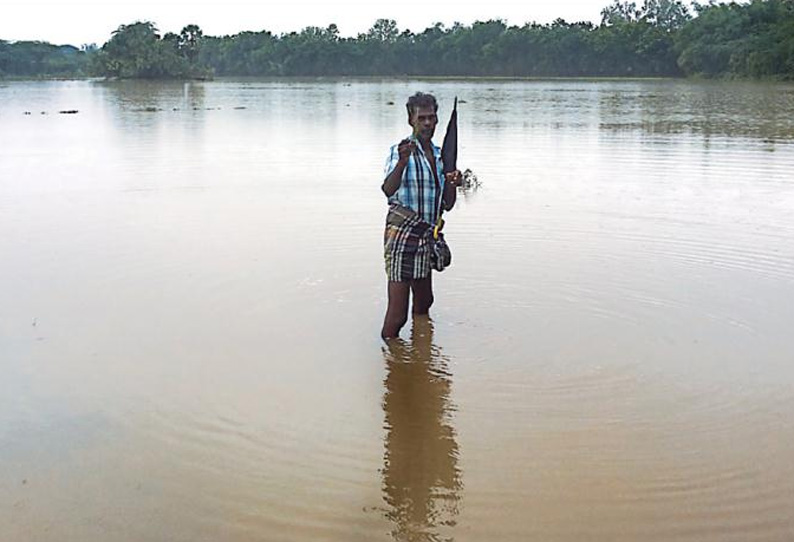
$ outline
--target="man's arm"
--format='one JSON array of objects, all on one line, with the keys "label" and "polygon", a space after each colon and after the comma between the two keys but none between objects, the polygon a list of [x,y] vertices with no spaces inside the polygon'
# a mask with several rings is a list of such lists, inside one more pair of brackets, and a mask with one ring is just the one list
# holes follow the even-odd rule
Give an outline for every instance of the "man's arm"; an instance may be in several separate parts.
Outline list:
[{"label": "man's arm", "polygon": [[461,171],[457,170],[452,172],[445,174],[445,181],[443,198],[444,208],[446,211],[450,211],[455,205],[457,192],[457,187],[460,186],[462,179]]},{"label": "man's arm", "polygon": [[399,188],[401,183],[403,173],[408,163],[409,158],[411,154],[416,148],[415,142],[406,139],[400,142],[398,146],[398,160],[395,166],[392,170],[386,177],[382,185],[382,190],[387,197],[391,197]]},{"label": "man's arm", "polygon": [[388,176],[387,176],[382,185],[382,190],[387,197],[391,197],[399,188],[401,183],[403,173],[407,164],[407,160],[400,159],[395,167]]}]

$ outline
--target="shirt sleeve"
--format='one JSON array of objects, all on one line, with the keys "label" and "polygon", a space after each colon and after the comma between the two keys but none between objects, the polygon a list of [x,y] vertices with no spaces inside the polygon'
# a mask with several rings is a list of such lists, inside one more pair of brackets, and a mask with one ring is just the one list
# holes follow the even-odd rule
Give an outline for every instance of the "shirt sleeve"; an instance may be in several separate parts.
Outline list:
[{"label": "shirt sleeve", "polygon": [[399,160],[399,155],[397,145],[393,145],[390,149],[389,155],[387,158],[384,169],[384,180],[395,168]]}]

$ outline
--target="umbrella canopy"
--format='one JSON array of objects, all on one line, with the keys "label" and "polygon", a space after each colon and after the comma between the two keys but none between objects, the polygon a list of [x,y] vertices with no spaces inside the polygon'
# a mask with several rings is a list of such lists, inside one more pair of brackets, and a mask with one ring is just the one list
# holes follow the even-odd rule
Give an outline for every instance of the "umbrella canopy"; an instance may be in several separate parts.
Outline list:
[{"label": "umbrella canopy", "polygon": [[457,97],[455,97],[453,109],[448,123],[446,132],[442,146],[441,154],[443,165],[443,172],[448,173],[457,170],[457,144],[458,138],[457,115]]}]

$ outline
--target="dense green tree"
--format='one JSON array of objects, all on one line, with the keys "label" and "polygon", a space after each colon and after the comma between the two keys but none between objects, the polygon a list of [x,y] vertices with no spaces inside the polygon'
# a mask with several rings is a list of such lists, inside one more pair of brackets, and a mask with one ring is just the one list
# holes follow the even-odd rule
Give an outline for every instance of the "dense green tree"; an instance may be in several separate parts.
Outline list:
[{"label": "dense green tree", "polygon": [[180,33],[178,43],[178,49],[190,64],[194,64],[198,57],[203,33],[199,27],[193,23],[184,27]]},{"label": "dense green tree", "polygon": [[789,0],[754,0],[747,4],[739,4],[732,2],[728,4],[697,6],[698,16],[682,27],[676,36],[676,46],[679,53],[678,62],[685,73],[709,76],[765,77],[794,78],[794,4]]},{"label": "dense green tree", "polygon": [[30,41],[8,42],[0,39],[0,76],[36,77],[41,76],[59,77],[72,76],[84,76],[89,74],[88,67],[88,53],[70,45],[58,46],[44,42]]},{"label": "dense green tree", "polygon": [[302,75],[308,73],[315,75],[332,75],[338,72],[338,63],[340,50],[338,28],[334,24],[326,28],[312,27],[307,27],[299,33],[292,33],[284,36],[273,52],[276,55],[280,55],[281,61],[278,71],[280,75]]},{"label": "dense green tree", "polygon": [[199,51],[199,63],[212,66],[217,75],[278,75],[278,68],[275,51],[278,40],[269,32],[242,32],[236,35],[219,38],[202,38],[202,46]]},{"label": "dense green tree", "polygon": [[367,40],[385,43],[393,43],[399,35],[399,30],[395,21],[390,19],[378,19],[363,37]]},{"label": "dense green tree", "polygon": [[635,2],[622,2],[618,0],[614,0],[612,4],[602,9],[601,13],[603,26],[610,26],[620,24],[632,23],[639,20],[640,14]]},{"label": "dense green tree", "polygon": [[436,23],[418,34],[400,30],[393,19],[377,19],[370,29],[354,38],[342,38],[336,25],[309,28],[276,36],[267,31],[243,32],[230,36],[206,37],[197,25],[186,25],[179,34],[167,33],[161,38],[154,24],[145,21],[120,26],[101,49],[61,47],[36,42],[0,43],[0,75],[87,74],[91,65],[96,74],[123,78],[200,77],[209,74],[259,76],[391,75],[558,76],[666,76],[763,77],[794,78],[794,0],[751,0],[747,3],[693,4],[695,17],[681,0],[614,0],[602,10],[600,25],[557,19],[549,24],[528,23],[522,26],[509,26],[502,20],[477,21],[471,25]]},{"label": "dense green tree", "polygon": [[641,10],[641,19],[658,29],[664,30],[665,32],[670,33],[677,31],[685,25],[692,18],[688,8],[679,0],[644,0],[643,6]]},{"label": "dense green tree", "polygon": [[176,78],[199,77],[207,75],[208,70],[198,65],[197,61],[200,48],[201,30],[195,25],[186,26],[179,35],[168,33],[161,38],[155,25],[150,22],[138,22],[128,25],[122,25],[113,33],[111,38],[96,55],[95,61],[96,71],[102,75],[121,78]]}]

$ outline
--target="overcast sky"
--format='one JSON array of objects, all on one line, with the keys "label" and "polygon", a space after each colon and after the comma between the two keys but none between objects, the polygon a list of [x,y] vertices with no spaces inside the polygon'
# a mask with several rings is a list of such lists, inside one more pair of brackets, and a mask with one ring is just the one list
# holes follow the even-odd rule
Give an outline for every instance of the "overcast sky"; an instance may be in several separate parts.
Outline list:
[{"label": "overcast sky", "polygon": [[369,29],[377,18],[395,19],[400,30],[421,31],[436,22],[441,22],[448,26],[457,21],[467,25],[475,21],[500,18],[511,24],[521,25],[526,22],[548,23],[559,17],[571,22],[588,20],[598,24],[600,20],[600,11],[613,0],[482,0],[478,1],[446,0],[394,0],[387,2],[380,0],[283,0],[278,2],[267,0],[100,0],[0,0],[0,38],[8,41],[39,40],[59,44],[81,45],[87,43],[102,45],[119,25],[142,20],[154,22],[162,33],[170,31],[178,32],[187,24],[198,24],[206,35],[234,34],[246,30],[268,30],[276,34],[300,30],[307,26],[326,26],[335,22],[343,36],[354,36]]}]

